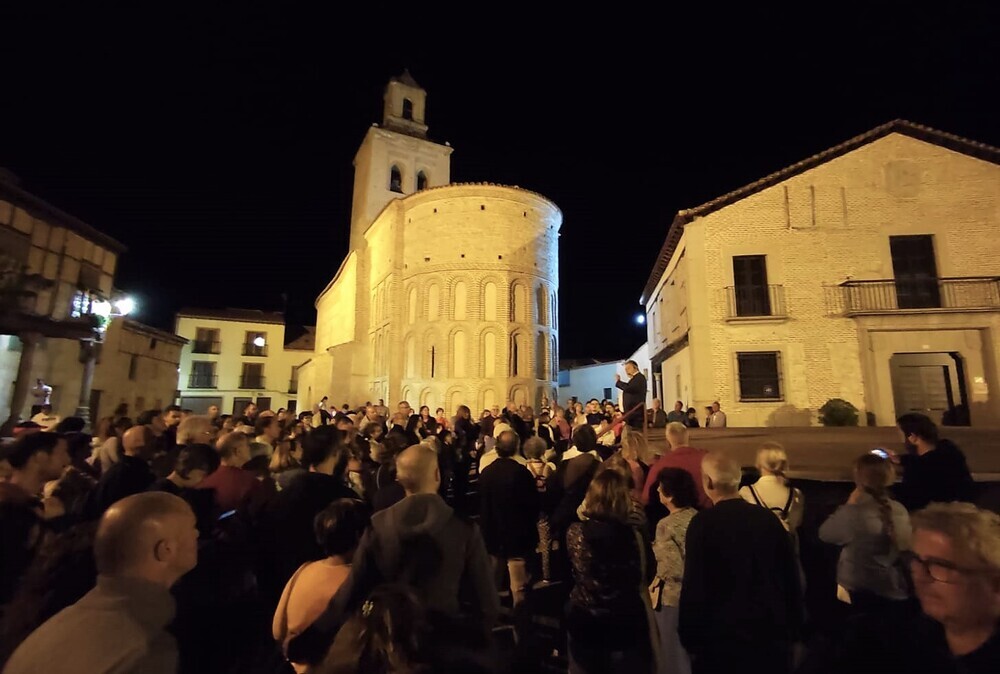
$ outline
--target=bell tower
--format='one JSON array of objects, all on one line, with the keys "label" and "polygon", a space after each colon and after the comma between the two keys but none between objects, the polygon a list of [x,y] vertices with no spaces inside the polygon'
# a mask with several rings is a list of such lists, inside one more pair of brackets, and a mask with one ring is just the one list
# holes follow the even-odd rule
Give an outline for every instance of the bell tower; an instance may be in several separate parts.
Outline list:
[{"label": "bell tower", "polygon": [[383,94],[383,117],[381,125],[375,124],[369,129],[354,159],[355,175],[352,209],[350,251],[356,250],[362,245],[364,233],[389,202],[424,189],[449,184],[451,147],[427,140],[426,107],[427,93],[406,70],[401,75],[391,78]]}]

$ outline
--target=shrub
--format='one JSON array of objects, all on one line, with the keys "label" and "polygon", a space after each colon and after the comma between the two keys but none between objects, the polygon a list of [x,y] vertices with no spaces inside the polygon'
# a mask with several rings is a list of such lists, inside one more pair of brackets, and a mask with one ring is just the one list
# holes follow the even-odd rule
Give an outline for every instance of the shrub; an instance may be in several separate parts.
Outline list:
[{"label": "shrub", "polygon": [[857,426],[859,419],[859,411],[854,405],[847,401],[838,398],[834,398],[827,401],[819,410],[821,423],[825,426],[841,427],[848,426]]}]

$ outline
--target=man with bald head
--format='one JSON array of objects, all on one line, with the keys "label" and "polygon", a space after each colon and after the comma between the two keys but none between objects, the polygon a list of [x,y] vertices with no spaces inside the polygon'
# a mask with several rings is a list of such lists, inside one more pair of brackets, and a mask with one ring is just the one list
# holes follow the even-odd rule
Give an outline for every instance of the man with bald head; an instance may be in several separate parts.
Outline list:
[{"label": "man with bald head", "polygon": [[[459,518],[438,494],[441,479],[437,454],[425,445],[413,445],[404,450],[397,459],[397,479],[407,494],[402,501],[375,514],[355,553],[349,577],[334,596],[324,614],[305,632],[289,644],[290,661],[315,663],[322,659],[341,623],[359,609],[375,587],[383,583],[400,583],[408,585],[420,598],[429,611],[451,618],[481,639],[486,640],[499,612],[498,595],[493,582],[490,562],[478,526]],[[460,595],[467,603],[464,612],[459,603]]]},{"label": "man with bald head", "polygon": [[712,508],[700,511],[692,520],[687,531],[682,590],[680,599],[678,632],[685,648],[692,657],[692,672],[740,671],[747,662],[766,662],[769,672],[792,672],[792,646],[800,635],[802,609],[798,570],[789,534],[770,510],[744,502],[739,493],[742,472],[740,466],[726,455],[714,452],[703,457],[702,478],[705,491],[715,504]]},{"label": "man with bald head", "polygon": [[128,429],[122,436],[122,455],[119,461],[111,466],[102,476],[91,497],[91,514],[95,517],[99,516],[117,501],[131,495],[146,491],[156,479],[149,465],[154,446],[155,438],[152,431],[148,426],[140,425]]},{"label": "man with bald head", "polygon": [[197,564],[197,532],[194,513],[182,499],[162,491],[129,496],[112,505],[101,519],[94,543],[94,551],[98,575],[96,587],[79,600],[41,625],[17,648],[4,670],[5,674],[44,672],[51,674],[86,672],[90,674],[113,673],[172,674],[179,668],[176,641],[165,629],[174,619],[175,605],[169,589]]}]

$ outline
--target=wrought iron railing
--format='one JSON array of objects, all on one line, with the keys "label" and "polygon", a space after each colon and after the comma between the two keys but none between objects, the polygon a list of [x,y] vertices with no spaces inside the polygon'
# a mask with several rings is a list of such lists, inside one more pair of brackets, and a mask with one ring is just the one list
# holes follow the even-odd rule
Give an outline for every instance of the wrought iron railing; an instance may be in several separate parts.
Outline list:
[{"label": "wrought iron railing", "polygon": [[192,349],[193,353],[206,354],[219,354],[221,350],[221,341],[201,340],[194,340]]},{"label": "wrought iron railing", "polygon": [[845,314],[882,313],[913,310],[1000,310],[1000,277],[963,277],[941,278],[922,278],[907,278],[888,280],[853,280],[842,283]]},{"label": "wrought iron railing", "polygon": [[267,356],[267,345],[262,346],[258,346],[252,343],[244,343],[243,348],[242,355],[247,356],[258,356],[260,357]]},{"label": "wrought iron railing", "polygon": [[786,312],[783,285],[739,285],[726,287],[727,299],[727,318],[778,317],[787,316]]},{"label": "wrought iron railing", "polygon": [[294,379],[289,381],[288,393],[293,394],[297,393],[298,385],[298,381]]},{"label": "wrought iron railing", "polygon": [[212,389],[217,388],[217,375],[212,375],[195,373],[190,375],[189,380],[189,388],[194,389],[198,388],[207,389]]},{"label": "wrought iron railing", "polygon": [[259,375],[243,375],[240,379],[240,389],[265,389],[265,380],[263,376]]}]

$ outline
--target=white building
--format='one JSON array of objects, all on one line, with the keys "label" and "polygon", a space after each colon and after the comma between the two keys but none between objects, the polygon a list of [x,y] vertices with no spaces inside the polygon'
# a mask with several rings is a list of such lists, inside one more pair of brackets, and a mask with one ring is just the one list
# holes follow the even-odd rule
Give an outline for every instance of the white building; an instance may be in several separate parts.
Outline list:
[{"label": "white building", "polygon": [[563,364],[558,374],[558,402],[564,406],[570,398],[575,397],[582,402],[595,398],[599,400],[606,399],[622,404],[622,391],[615,386],[615,374],[619,375],[624,382],[628,380],[623,364],[628,360],[635,360],[640,372],[647,378],[647,409],[651,408],[653,396],[651,368],[647,344],[645,343],[627,358],[611,361],[571,361]]},{"label": "white building", "polygon": [[428,140],[425,113],[426,93],[407,73],[390,81],[385,92],[383,122],[369,129],[354,160],[355,176],[350,248],[334,278],[318,298],[315,356],[300,370],[302,405],[311,405],[324,395],[353,404],[380,398],[391,404],[404,399],[415,405],[445,406],[451,414],[460,403],[480,409],[511,401],[538,405],[543,396],[554,397],[558,358],[558,237],[563,215],[551,200],[525,189],[489,184],[450,184],[450,146]]},{"label": "white building", "polygon": [[732,426],[815,425],[819,408],[832,398],[846,399],[861,411],[861,424],[893,425],[898,414],[919,410],[940,421],[970,419],[973,426],[1000,426],[1000,213],[1000,149],[903,121],[895,120],[698,207],[677,213],[641,298],[647,314],[648,338],[657,395],[667,401],[680,400],[700,410],[718,399]]},{"label": "white building", "polygon": [[186,308],[176,315],[176,332],[188,340],[181,354],[179,387],[180,405],[201,414],[211,405],[218,405],[222,413],[239,414],[248,403],[255,402],[260,410],[284,408],[294,410],[298,407],[298,368],[310,359],[314,346],[314,332],[311,328],[291,343],[285,344],[285,324],[283,314],[252,310],[232,309],[217,310]]}]

